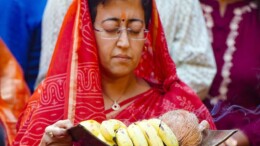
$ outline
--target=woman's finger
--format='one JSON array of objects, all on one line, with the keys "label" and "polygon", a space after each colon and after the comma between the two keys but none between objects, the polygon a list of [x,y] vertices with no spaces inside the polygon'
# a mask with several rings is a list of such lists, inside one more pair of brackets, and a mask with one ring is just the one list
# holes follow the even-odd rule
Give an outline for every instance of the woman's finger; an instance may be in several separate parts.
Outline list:
[{"label": "woman's finger", "polygon": [[236,140],[233,138],[231,137],[225,141],[225,144],[228,146],[237,146],[238,144]]},{"label": "woman's finger", "polygon": [[71,143],[71,138],[67,133],[67,129],[71,128],[73,125],[71,121],[69,120],[60,120],[53,124],[48,126],[45,128],[45,132],[42,138],[40,146],[41,145],[52,145],[57,143]]},{"label": "woman's finger", "polygon": [[67,134],[67,129],[62,128],[64,127],[61,128],[54,125],[51,125],[47,127],[46,126],[45,133],[46,134],[50,137],[53,138],[53,137],[57,137],[66,136]]},{"label": "woman's finger", "polygon": [[73,125],[71,121],[69,120],[61,120],[59,121],[58,121],[52,125],[46,127],[45,132],[49,137],[58,137],[67,135],[67,129],[71,128]]},{"label": "woman's finger", "polygon": [[54,126],[62,128],[67,129],[71,128],[73,126],[72,122],[68,119],[64,120],[57,121],[54,125],[53,123]]}]

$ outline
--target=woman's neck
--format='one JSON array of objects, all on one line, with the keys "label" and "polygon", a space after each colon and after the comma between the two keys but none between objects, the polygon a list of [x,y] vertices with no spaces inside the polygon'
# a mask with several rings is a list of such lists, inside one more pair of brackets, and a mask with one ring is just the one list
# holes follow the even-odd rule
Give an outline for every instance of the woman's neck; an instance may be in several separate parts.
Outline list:
[{"label": "woman's neck", "polygon": [[129,92],[130,91],[134,90],[138,83],[137,79],[134,75],[131,75],[127,76],[115,79],[116,78],[110,79],[112,78],[102,77],[102,91],[104,96],[112,99],[113,100],[118,100],[118,98],[122,98],[123,96],[127,96]]},{"label": "woman's neck", "polygon": [[102,77],[102,91],[105,105],[105,109],[109,109],[115,102],[119,103],[132,97],[134,97],[140,94],[145,92],[151,88],[150,86],[144,79],[136,77],[133,73],[132,75],[129,75],[129,76],[116,79],[112,79],[104,77]]}]

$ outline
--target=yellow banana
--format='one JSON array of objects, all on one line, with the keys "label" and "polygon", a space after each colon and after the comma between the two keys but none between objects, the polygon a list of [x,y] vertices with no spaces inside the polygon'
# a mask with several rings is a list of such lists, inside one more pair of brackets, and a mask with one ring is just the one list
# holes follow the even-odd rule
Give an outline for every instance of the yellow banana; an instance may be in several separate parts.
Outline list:
[{"label": "yellow banana", "polygon": [[98,121],[92,120],[88,120],[80,122],[80,126],[81,124],[83,127],[89,131],[99,139],[104,142],[110,146],[116,146],[115,142],[111,141],[113,142],[108,141],[104,138],[100,132],[100,123],[96,122]]},{"label": "yellow banana", "polygon": [[108,141],[104,138],[102,134],[101,133],[96,137],[99,139],[104,142],[110,146],[116,146],[116,143],[112,141]]},{"label": "yellow banana", "polygon": [[130,137],[134,145],[135,146],[148,146],[147,140],[146,139],[142,131],[136,123],[133,123],[129,125],[127,129],[129,137]]},{"label": "yellow banana", "polygon": [[83,126],[83,127],[89,131],[98,138],[110,146],[145,146],[164,146],[164,144],[167,146],[177,146],[179,145],[177,139],[171,129],[164,122],[159,119],[155,119],[144,120],[139,122],[133,123],[127,127],[126,126],[125,124],[118,120],[114,119],[110,119],[102,122],[101,124],[94,120],[87,120],[79,123]]},{"label": "yellow banana", "polygon": [[168,125],[163,122],[163,121],[159,119],[155,119],[155,118],[153,119],[149,119],[148,121],[157,131],[159,136],[162,140],[165,145],[168,146],[179,146],[178,141],[175,135]]},{"label": "yellow banana", "polygon": [[160,126],[161,120],[159,119],[152,118],[154,119],[149,119],[148,122],[150,124],[154,127],[157,133],[158,133],[159,129],[159,124]]},{"label": "yellow banana", "polygon": [[104,121],[101,123],[100,130],[101,133],[107,141],[111,141],[109,142],[115,141],[116,136],[115,131],[121,127],[126,128],[126,125],[120,121],[115,119],[111,119]]},{"label": "yellow banana", "polygon": [[133,146],[133,144],[129,136],[126,128],[120,128],[116,130],[116,142],[118,146]]},{"label": "yellow banana", "polygon": [[164,146],[163,142],[162,141],[158,135],[156,131],[151,124],[148,124],[150,123],[146,120],[141,120],[143,121],[137,122],[137,124],[140,128],[145,136],[146,139],[149,145],[150,146]]},{"label": "yellow banana", "polygon": [[88,120],[80,122],[80,126],[81,125],[86,129],[92,133],[93,135],[98,136],[100,132],[100,123],[96,122],[98,121],[92,120]]}]

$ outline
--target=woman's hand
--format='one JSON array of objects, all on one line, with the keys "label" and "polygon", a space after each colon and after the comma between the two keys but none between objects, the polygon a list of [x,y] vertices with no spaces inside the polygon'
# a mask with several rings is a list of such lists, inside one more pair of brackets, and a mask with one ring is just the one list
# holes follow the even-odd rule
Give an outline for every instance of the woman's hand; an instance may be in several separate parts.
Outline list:
[{"label": "woman's hand", "polygon": [[238,130],[238,132],[237,132],[223,143],[221,146],[250,146],[250,145],[249,141],[247,137],[242,131]]},{"label": "woman's hand", "polygon": [[72,140],[70,136],[68,135],[67,130],[73,126],[72,122],[69,120],[62,120],[58,121],[52,125],[49,126],[45,128],[45,132],[41,140],[41,142],[39,146],[71,146],[72,144]]}]

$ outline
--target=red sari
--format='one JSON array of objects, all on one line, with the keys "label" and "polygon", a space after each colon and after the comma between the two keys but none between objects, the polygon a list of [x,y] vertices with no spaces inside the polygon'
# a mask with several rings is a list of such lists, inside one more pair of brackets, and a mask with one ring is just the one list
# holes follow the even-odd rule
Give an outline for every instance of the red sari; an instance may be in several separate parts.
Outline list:
[{"label": "red sari", "polygon": [[[13,145],[38,145],[43,134],[45,127],[54,123],[59,120],[68,118],[76,124],[83,120],[90,119],[94,119],[98,121],[102,121],[106,119],[106,115],[110,110],[105,111],[104,107],[104,103],[102,95],[100,71],[99,67],[96,44],[89,11],[87,0],[74,0],[64,20],[54,53],[47,77],[38,88],[33,95],[28,103],[26,108],[21,117],[19,124],[19,130]],[[131,102],[126,108],[114,117],[123,121],[127,124],[142,119],[158,116],[170,110],[177,109],[185,109],[193,112],[198,116],[200,120],[204,119],[208,120],[212,128],[215,128],[210,115],[206,108],[192,90],[179,80],[176,74],[175,66],[169,55],[166,42],[154,0],[153,3],[152,17],[149,26],[150,34],[145,44],[141,60],[135,72],[137,76],[145,79],[152,87],[151,89],[126,101],[120,102],[121,106],[127,103]]]}]

